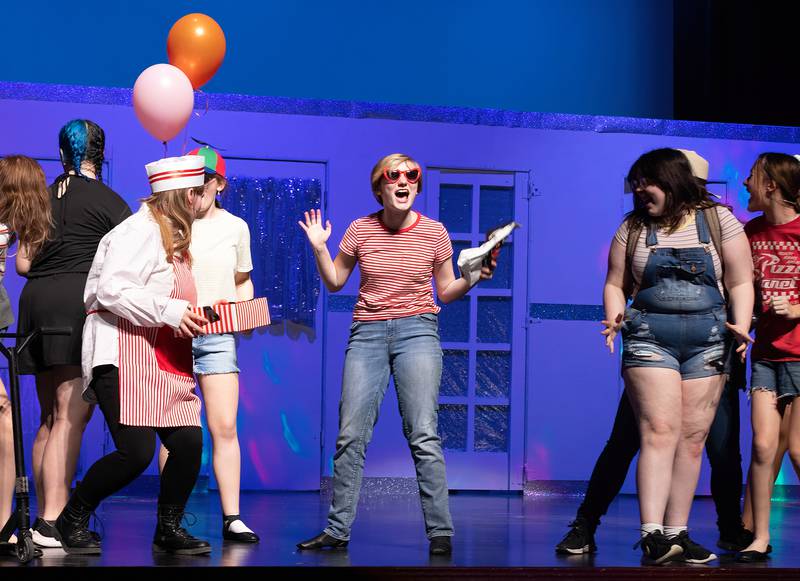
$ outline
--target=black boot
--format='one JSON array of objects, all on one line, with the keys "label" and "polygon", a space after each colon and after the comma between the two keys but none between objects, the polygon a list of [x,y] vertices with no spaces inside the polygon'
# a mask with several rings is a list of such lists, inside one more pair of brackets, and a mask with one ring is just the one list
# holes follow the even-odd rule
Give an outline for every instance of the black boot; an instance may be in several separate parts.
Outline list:
[{"label": "black boot", "polygon": [[194,537],[181,527],[181,521],[185,507],[176,505],[164,505],[158,504],[158,521],[154,536],[152,548],[156,552],[163,552],[188,555],[206,554],[211,552],[211,547],[208,542]]},{"label": "black boot", "polygon": [[96,507],[82,501],[75,492],[69,500],[66,506],[55,522],[53,531],[56,537],[60,542],[62,547],[67,553],[80,554],[101,554],[101,549],[99,536],[88,529],[89,518]]}]

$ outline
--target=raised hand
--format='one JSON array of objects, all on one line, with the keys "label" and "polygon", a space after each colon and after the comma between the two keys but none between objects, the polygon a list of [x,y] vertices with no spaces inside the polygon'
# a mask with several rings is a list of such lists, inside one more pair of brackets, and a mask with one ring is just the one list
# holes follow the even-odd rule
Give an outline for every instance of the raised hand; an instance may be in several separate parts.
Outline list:
[{"label": "raised hand", "polygon": [[623,314],[619,313],[613,322],[606,320],[600,322],[606,327],[600,333],[605,336],[605,344],[613,355],[614,351],[614,342],[617,335],[623,324]]},{"label": "raised hand", "polygon": [[332,230],[330,221],[326,220],[324,229],[322,223],[321,210],[312,210],[304,212],[305,221],[299,221],[298,223],[305,232],[309,241],[313,248],[319,248],[324,246],[331,234]]}]

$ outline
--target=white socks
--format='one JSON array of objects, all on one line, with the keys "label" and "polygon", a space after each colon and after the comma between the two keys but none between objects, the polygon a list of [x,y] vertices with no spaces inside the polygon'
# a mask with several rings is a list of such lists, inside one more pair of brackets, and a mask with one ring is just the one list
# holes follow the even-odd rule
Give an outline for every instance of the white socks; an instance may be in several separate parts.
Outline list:
[{"label": "white socks", "polygon": [[665,526],[663,531],[665,536],[669,539],[672,539],[678,536],[681,532],[688,531],[688,526]]},{"label": "white socks", "polygon": [[228,531],[235,533],[253,533],[253,531],[246,526],[242,520],[238,519],[231,522],[228,526]]},{"label": "white socks", "polygon": [[658,523],[643,523],[641,526],[641,536],[644,537],[651,533],[658,531],[663,531],[664,528],[662,524]]}]

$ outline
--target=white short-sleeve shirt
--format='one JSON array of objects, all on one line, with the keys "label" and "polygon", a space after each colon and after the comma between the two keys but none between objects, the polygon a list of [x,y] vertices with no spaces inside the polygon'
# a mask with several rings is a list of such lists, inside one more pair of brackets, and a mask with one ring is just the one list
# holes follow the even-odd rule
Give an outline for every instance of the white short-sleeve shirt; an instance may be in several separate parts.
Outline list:
[{"label": "white short-sleeve shirt", "polygon": [[247,223],[243,220],[222,209],[217,209],[213,217],[195,220],[192,227],[192,237],[190,250],[192,258],[192,270],[198,294],[198,306],[208,306],[220,301],[232,302],[237,300],[235,277],[236,272],[250,272],[253,268],[250,249],[250,235]]}]

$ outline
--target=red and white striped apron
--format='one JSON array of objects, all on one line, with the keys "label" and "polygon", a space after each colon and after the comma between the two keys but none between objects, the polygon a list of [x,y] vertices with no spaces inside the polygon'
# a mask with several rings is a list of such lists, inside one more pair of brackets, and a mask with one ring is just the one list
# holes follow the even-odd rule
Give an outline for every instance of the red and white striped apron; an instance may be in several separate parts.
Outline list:
[{"label": "red and white striped apron", "polygon": [[[122,318],[118,318],[119,344],[120,424],[132,426],[163,427],[200,426],[200,401],[195,392],[195,383],[192,366],[192,338],[177,338],[172,327],[140,327]],[[192,306],[196,303],[196,289],[189,265],[176,257],[173,261],[175,280],[170,297],[189,301]]]}]

